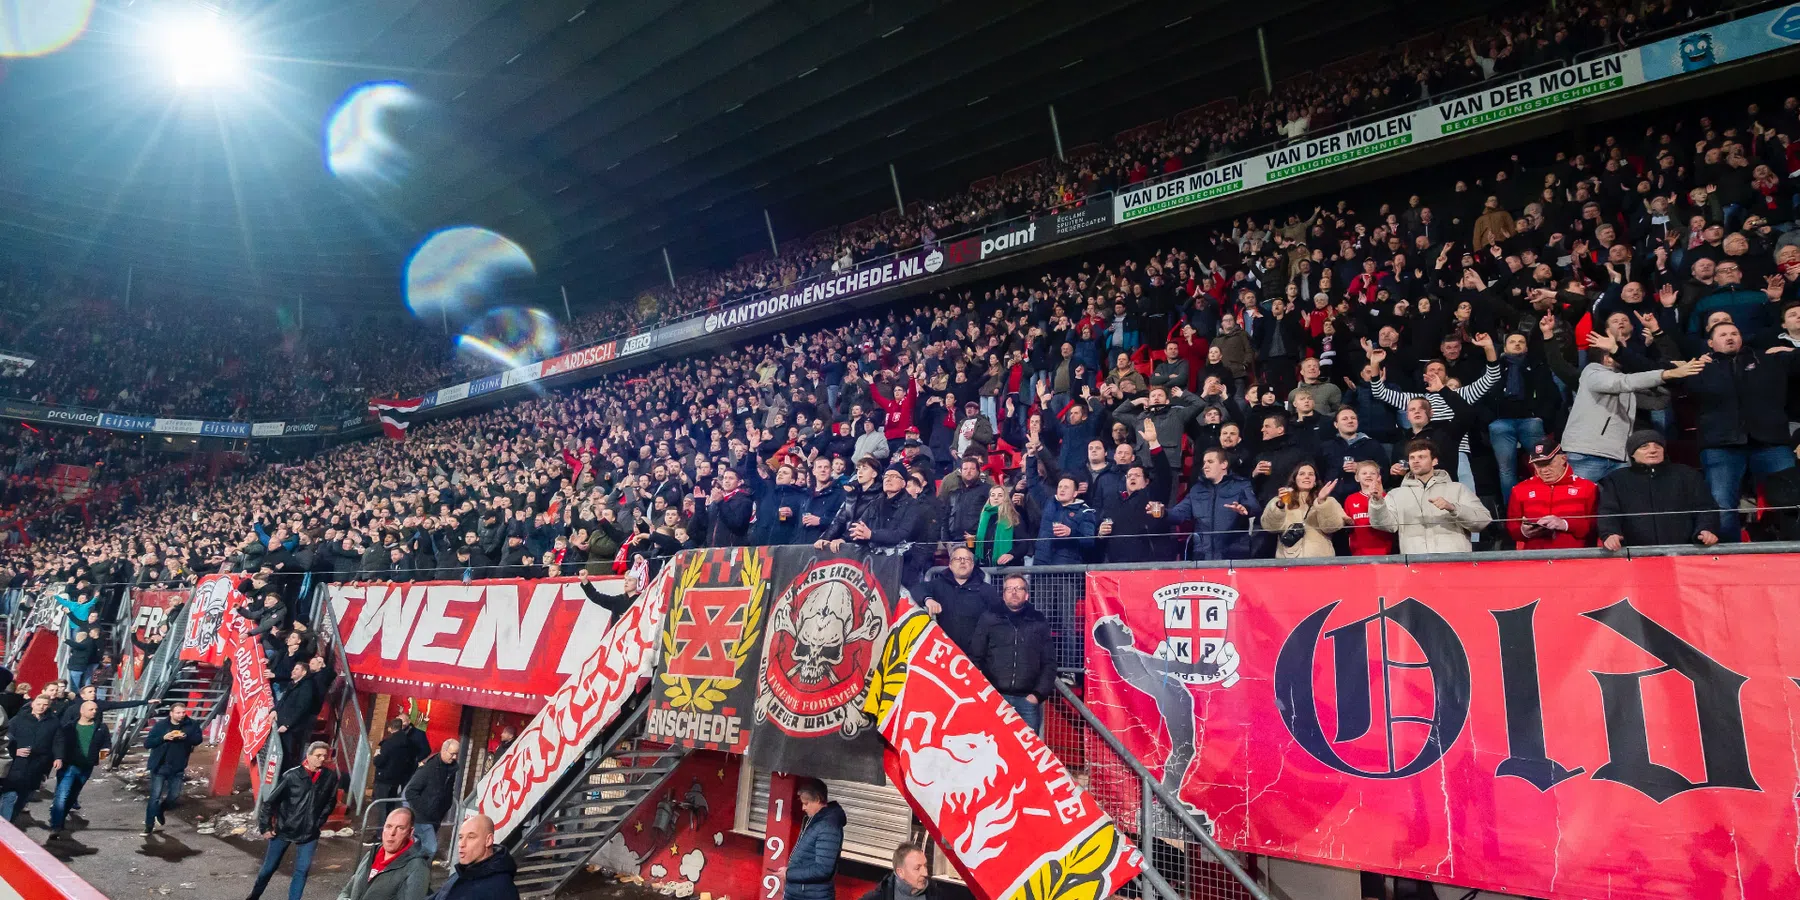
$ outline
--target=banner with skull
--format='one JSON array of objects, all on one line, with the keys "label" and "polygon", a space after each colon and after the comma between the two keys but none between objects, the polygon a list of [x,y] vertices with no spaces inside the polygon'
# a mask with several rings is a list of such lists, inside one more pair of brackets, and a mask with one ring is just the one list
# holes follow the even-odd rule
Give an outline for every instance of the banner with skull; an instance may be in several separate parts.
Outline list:
[{"label": "banner with skull", "polygon": [[871,717],[862,710],[869,670],[885,640],[900,603],[901,557],[890,553],[844,556],[804,546],[774,547],[769,622],[761,663],[751,758],[758,768],[840,780],[883,784],[880,740]]}]

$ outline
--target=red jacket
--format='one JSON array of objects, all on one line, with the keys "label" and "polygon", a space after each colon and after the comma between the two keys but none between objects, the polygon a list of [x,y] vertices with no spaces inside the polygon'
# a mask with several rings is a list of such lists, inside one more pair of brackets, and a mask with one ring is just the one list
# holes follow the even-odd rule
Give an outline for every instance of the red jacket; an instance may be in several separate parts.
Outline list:
[{"label": "red jacket", "polygon": [[[1553,549],[1589,547],[1594,545],[1595,517],[1597,506],[1597,484],[1575,475],[1571,469],[1565,469],[1564,476],[1554,484],[1548,484],[1537,475],[1516,485],[1509,501],[1506,527],[1521,549]],[[1568,523],[1568,531],[1540,532],[1534,537],[1527,538],[1520,527],[1527,522],[1533,522],[1546,516],[1560,517]]]},{"label": "red jacket", "polygon": [[886,414],[883,430],[885,437],[890,441],[903,439],[908,431],[914,427],[913,409],[917,396],[917,382],[909,378],[906,391],[898,401],[885,394],[885,385],[871,391],[872,399]]},{"label": "red jacket", "polygon": [[1359,490],[1345,499],[1342,505],[1350,524],[1348,532],[1348,543],[1353,556],[1391,555],[1397,552],[1397,534],[1375,528],[1371,525],[1368,504],[1370,498]]}]

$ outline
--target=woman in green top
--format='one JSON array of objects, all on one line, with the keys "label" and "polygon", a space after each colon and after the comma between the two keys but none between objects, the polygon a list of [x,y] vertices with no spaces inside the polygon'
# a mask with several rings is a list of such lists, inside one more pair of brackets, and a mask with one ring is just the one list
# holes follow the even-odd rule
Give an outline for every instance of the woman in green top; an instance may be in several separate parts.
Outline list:
[{"label": "woman in green top", "polygon": [[977,526],[975,552],[978,564],[983,566],[1014,565],[1018,563],[1013,552],[1013,533],[1021,518],[1012,502],[1010,491],[1002,484],[991,488],[987,502],[981,511]]}]

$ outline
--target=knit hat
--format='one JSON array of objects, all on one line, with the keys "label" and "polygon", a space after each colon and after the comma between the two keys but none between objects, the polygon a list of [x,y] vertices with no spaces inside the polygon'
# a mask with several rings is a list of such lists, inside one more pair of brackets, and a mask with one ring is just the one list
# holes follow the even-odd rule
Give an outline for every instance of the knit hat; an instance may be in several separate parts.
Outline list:
[{"label": "knit hat", "polygon": [[1659,431],[1652,429],[1642,429],[1633,432],[1629,435],[1626,444],[1626,453],[1628,458],[1635,455],[1636,450],[1647,444],[1654,443],[1666,447],[1667,443],[1664,437]]}]

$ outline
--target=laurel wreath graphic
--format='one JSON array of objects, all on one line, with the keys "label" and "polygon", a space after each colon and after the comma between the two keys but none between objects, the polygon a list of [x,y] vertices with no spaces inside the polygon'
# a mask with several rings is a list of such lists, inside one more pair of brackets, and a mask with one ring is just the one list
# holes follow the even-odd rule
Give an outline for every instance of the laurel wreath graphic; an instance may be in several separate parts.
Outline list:
[{"label": "laurel wreath graphic", "polygon": [[884,724],[905,683],[912,654],[932,621],[929,615],[919,611],[908,613],[890,630],[876,664],[871,667],[868,688],[862,708],[879,724]]},{"label": "laurel wreath graphic", "polygon": [[1107,822],[1066,854],[1042,865],[1008,900],[1105,900],[1117,886],[1110,883],[1114,863],[1127,846],[1124,838],[1113,824]]},{"label": "laurel wreath graphic", "polygon": [[[749,656],[760,643],[765,613],[763,599],[769,587],[765,576],[768,559],[763,551],[743,551],[743,562],[738,577],[753,590],[746,609],[742,630],[728,652],[736,671],[741,671]],[[665,686],[664,694],[673,709],[710,712],[727,699],[727,692],[741,684],[742,679],[735,676],[696,679],[665,672],[658,676]],[[672,659],[677,652],[674,633],[686,602],[686,591],[702,579],[709,554],[697,554],[680,574],[680,585],[670,605],[662,638],[665,659]]]}]

